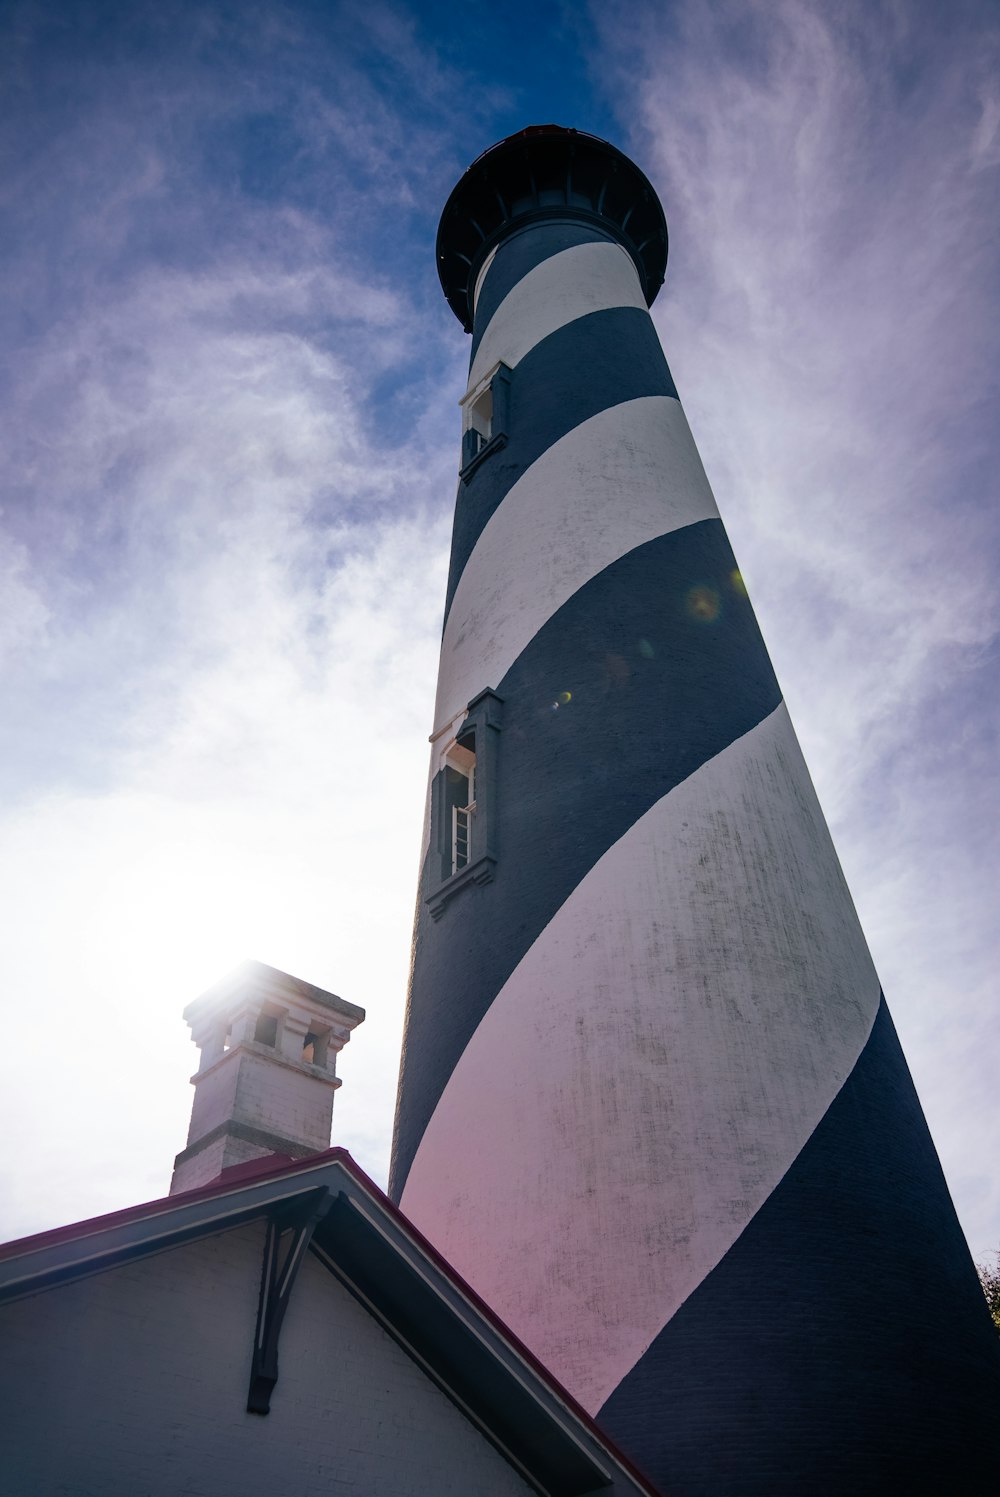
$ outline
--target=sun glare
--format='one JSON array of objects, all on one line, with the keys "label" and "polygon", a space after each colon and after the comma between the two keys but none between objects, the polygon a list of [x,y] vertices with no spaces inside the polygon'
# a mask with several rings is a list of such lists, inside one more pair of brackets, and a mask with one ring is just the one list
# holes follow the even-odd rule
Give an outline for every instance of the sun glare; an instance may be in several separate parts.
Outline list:
[{"label": "sun glare", "polygon": [[211,824],[201,831],[151,837],[144,847],[109,848],[106,867],[94,869],[87,894],[88,914],[82,940],[85,962],[98,970],[142,973],[141,1002],[150,1006],[165,1004],[173,1012],[245,957],[281,944],[294,922],[288,899],[281,896],[289,881],[276,875],[275,862],[265,851],[218,839]]}]

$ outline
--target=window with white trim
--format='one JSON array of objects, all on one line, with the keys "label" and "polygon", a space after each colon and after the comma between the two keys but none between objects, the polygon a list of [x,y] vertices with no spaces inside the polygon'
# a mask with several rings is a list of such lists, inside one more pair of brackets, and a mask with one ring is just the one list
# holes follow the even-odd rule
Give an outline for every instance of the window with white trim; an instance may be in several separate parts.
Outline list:
[{"label": "window with white trim", "polygon": [[496,861],[496,829],[497,757],[502,699],[489,687],[473,698],[457,726],[449,725],[438,740],[438,769],[431,779],[430,843],[425,871],[425,899],[436,921],[453,896],[465,888],[492,882]]},{"label": "window with white trim", "polygon": [[473,738],[461,744],[457,743],[447,753],[445,767],[445,798],[449,823],[450,875],[459,872],[469,864],[473,839],[473,819],[476,813],[475,792],[476,761]]},{"label": "window with white trim", "polygon": [[493,434],[493,412],[494,406],[492,384],[477,399],[466,408],[465,453],[470,459],[478,455],[490,440]]},{"label": "window with white trim", "polygon": [[500,361],[462,400],[463,422],[461,477],[467,482],[486,455],[505,445],[507,439],[511,381],[511,369]]}]

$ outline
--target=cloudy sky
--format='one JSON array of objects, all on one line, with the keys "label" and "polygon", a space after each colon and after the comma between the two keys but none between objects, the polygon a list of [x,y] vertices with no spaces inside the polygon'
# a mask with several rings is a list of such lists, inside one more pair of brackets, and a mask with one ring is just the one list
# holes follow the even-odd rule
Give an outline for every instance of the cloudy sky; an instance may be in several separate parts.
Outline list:
[{"label": "cloudy sky", "polygon": [[998,826],[996,209],[1000,135],[1000,16],[986,1],[679,0],[673,4],[384,4],[379,0],[92,4],[0,3],[0,994],[0,1236],[16,1235],[162,1194],[187,1128],[195,1054],[180,1013],[191,998],[249,954],[337,992],[369,1012],[342,1058],[334,1137],[384,1182],[394,1097],[467,344],[438,290],[432,250],[438,214],[455,179],[480,150],[526,123],[555,121],[604,135],[635,157],[661,192],[672,254],[654,316],[824,803],[975,1257],[1000,1247]]}]

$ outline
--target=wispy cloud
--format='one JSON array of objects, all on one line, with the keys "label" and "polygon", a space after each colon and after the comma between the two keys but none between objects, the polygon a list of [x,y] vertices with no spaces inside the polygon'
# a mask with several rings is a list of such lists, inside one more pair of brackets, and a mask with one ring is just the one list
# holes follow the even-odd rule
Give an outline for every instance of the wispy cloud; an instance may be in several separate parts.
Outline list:
[{"label": "wispy cloud", "polygon": [[[416,198],[422,175],[448,156],[446,121],[415,117],[414,96],[439,111],[447,77],[404,19],[378,7],[334,18],[353,40],[310,66],[301,99],[288,108],[282,94],[310,40],[295,16],[266,9],[239,23],[205,8],[182,66],[161,35],[119,35],[107,53],[87,45],[77,71],[62,60],[63,30],[25,28],[19,59],[34,77],[49,71],[55,96],[13,130],[23,165],[12,193],[0,473],[7,811],[0,825],[0,880],[9,925],[3,955],[9,1026],[3,1061],[7,1133],[26,1106],[33,1114],[33,1148],[70,1183],[57,1211],[82,1214],[163,1190],[190,1103],[181,1079],[193,1066],[178,1010],[201,986],[250,953],[366,1003],[371,1018],[342,1064],[349,1080],[338,1102],[338,1135],[377,1173],[385,1167],[394,1093],[454,466],[450,415],[462,349],[441,339],[442,315],[396,275],[404,247],[371,252],[378,212]],[[52,1209],[48,1180],[9,1158],[4,1231],[43,1225]],[[381,48],[396,91],[375,88],[358,61]],[[373,150],[361,155],[329,123],[338,109]],[[408,187],[402,159],[408,107],[415,144]],[[46,1059],[45,1103],[28,1064]],[[256,124],[269,108],[291,137]],[[212,47],[227,48],[227,65],[210,69]]]},{"label": "wispy cloud", "polygon": [[[391,1118],[455,456],[455,405],[465,348],[434,280],[436,213],[468,160],[504,132],[545,117],[603,131],[613,110],[665,200],[672,236],[670,271],[656,314],[698,441],[734,537],[977,1252],[997,1237],[989,1034],[995,957],[988,870],[996,864],[995,691],[984,687],[995,630],[991,328],[995,289],[987,232],[1000,145],[994,23],[984,7],[732,5],[600,8],[600,49],[578,11],[549,22],[529,6],[434,22],[426,7],[352,3],[110,6],[8,6],[0,194],[0,507],[0,732],[9,796],[0,820],[0,896],[5,912],[3,1089],[9,1137],[30,1117],[30,1148],[5,1157],[5,1234],[161,1191],[186,1123],[192,1054],[178,1012],[197,989],[248,953],[288,968],[370,1008],[344,1057],[336,1133],[376,1175],[384,1165]],[[583,55],[592,56],[605,97],[580,87]]]},{"label": "wispy cloud", "polygon": [[671,264],[655,317],[764,627],[970,1234],[984,1253],[1000,1219],[992,1162],[1000,1122],[992,1080],[982,1059],[1000,1029],[995,991],[998,774],[986,744],[997,740],[995,435],[995,83],[1000,27],[986,7],[828,6],[785,0],[777,4],[682,5],[668,12],[619,6],[603,14],[602,35],[638,94],[632,145],[662,191],[671,230]]}]

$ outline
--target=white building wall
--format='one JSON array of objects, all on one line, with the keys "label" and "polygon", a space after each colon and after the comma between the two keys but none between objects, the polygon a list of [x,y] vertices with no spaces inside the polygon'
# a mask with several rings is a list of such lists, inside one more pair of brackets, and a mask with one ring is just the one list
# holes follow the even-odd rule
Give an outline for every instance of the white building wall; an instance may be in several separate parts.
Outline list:
[{"label": "white building wall", "polygon": [[175,1166],[170,1189],[171,1194],[192,1190],[217,1180],[223,1170],[257,1159],[265,1158],[274,1159],[274,1150],[266,1146],[224,1133],[189,1158]]},{"label": "white building wall", "polygon": [[228,1121],[234,1116],[241,1053],[229,1052],[197,1076],[187,1141],[189,1145],[202,1138],[215,1127]]},{"label": "white building wall", "polygon": [[241,1056],[234,1114],[237,1119],[301,1142],[319,1150],[329,1146],[332,1122],[333,1090],[332,1078],[311,1074],[281,1062],[271,1052],[246,1053]]},{"label": "white building wall", "polygon": [[264,1227],[258,1223],[0,1308],[0,1407],[3,1411],[3,1497],[291,1497],[460,1497],[524,1494],[532,1490],[410,1359],[313,1257],[306,1258],[293,1293],[280,1342],[280,1375],[267,1418],[248,1414],[245,1407],[257,1306]]},{"label": "white building wall", "polygon": [[288,1063],[273,1050],[244,1045],[226,1054],[207,1074],[198,1077],[188,1141],[193,1144],[217,1126],[236,1120],[297,1141],[318,1151],[329,1146],[335,1078],[318,1070]]}]

